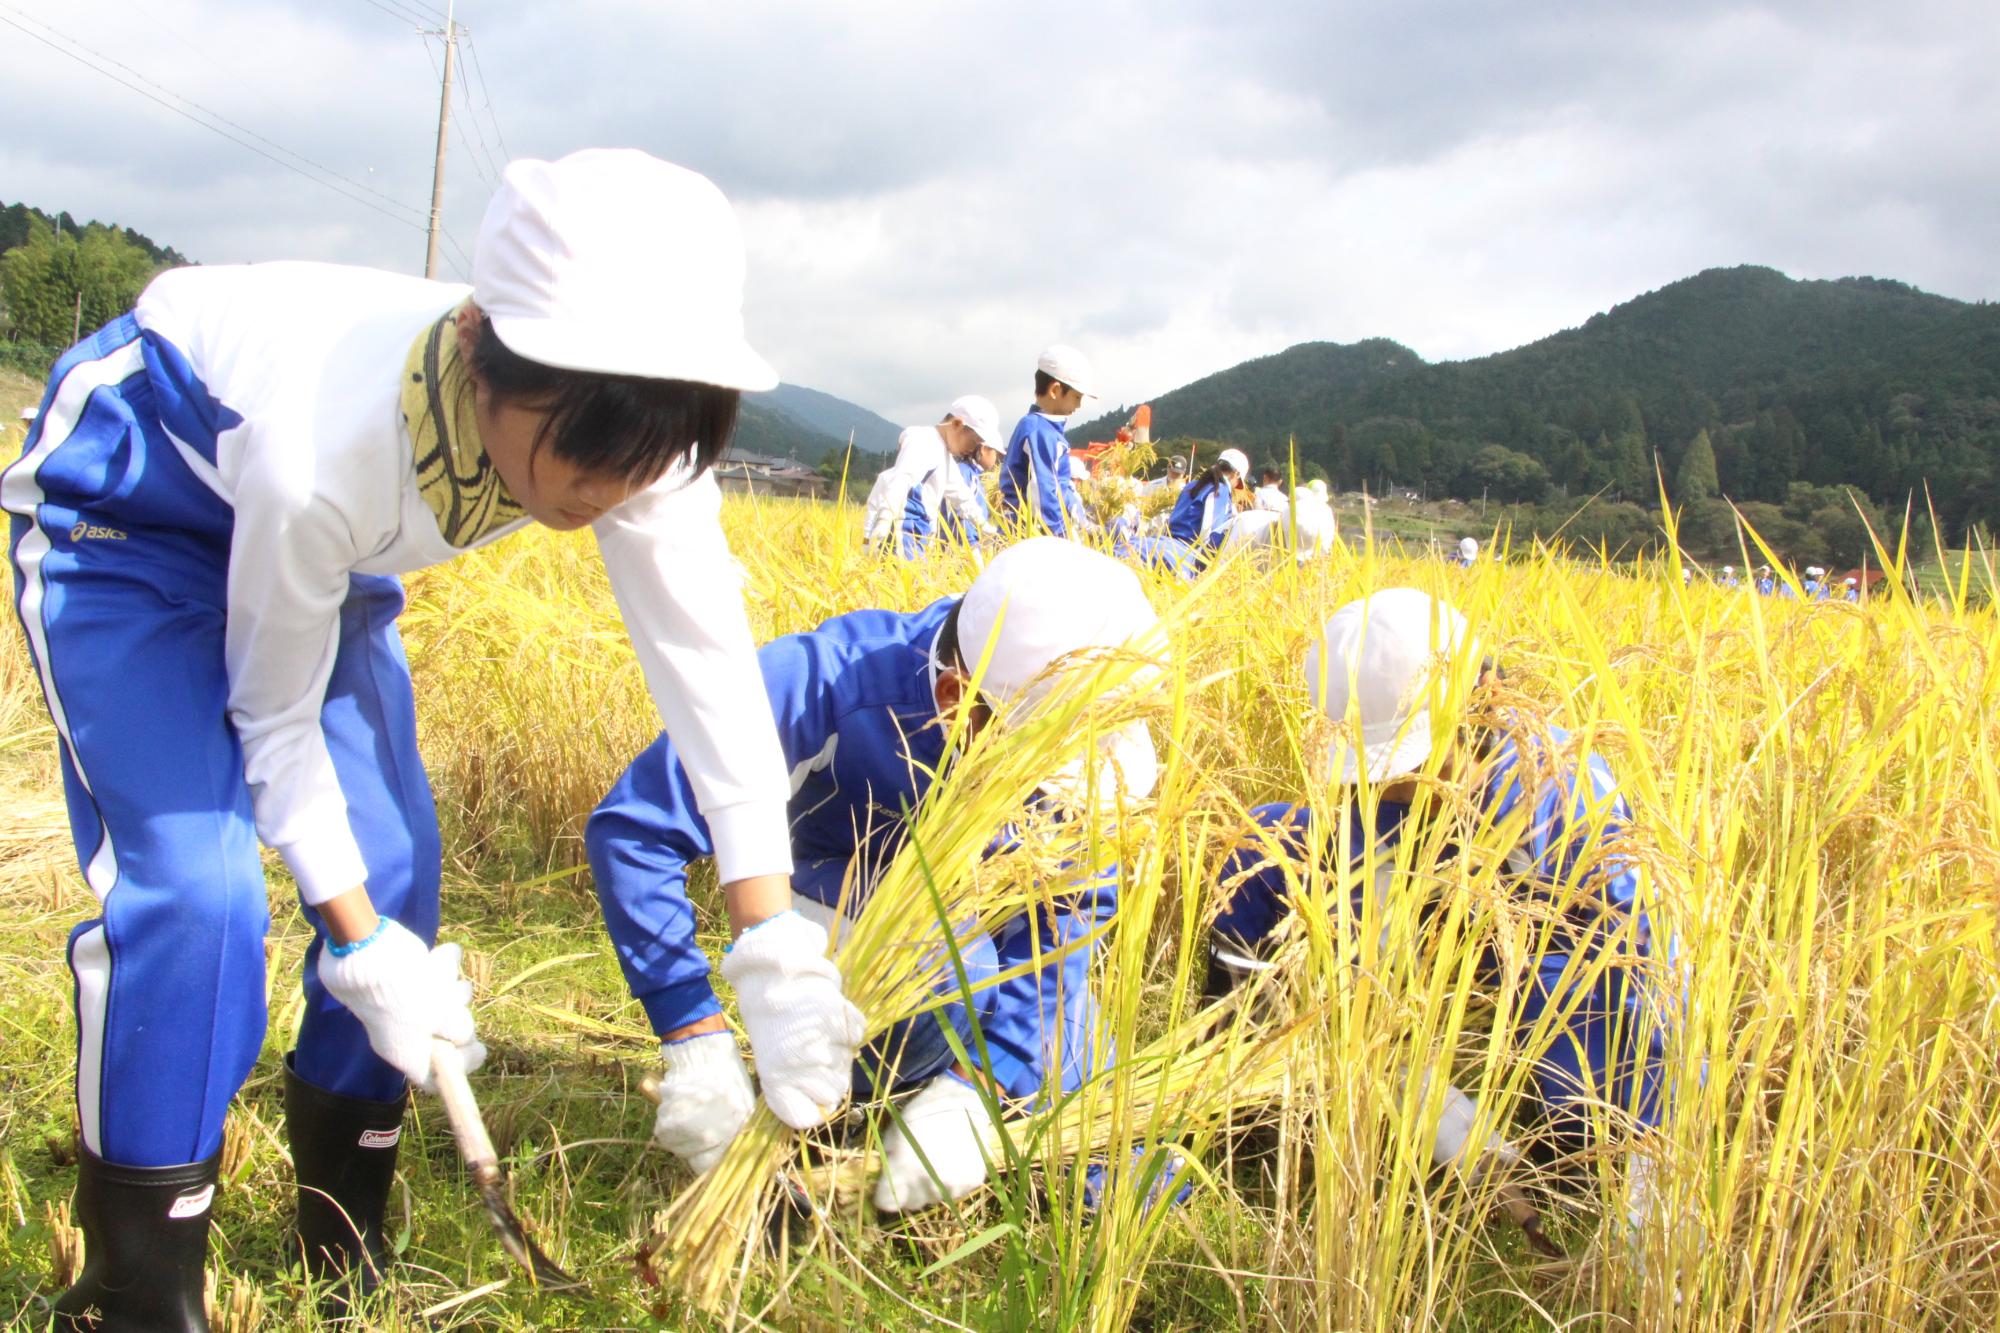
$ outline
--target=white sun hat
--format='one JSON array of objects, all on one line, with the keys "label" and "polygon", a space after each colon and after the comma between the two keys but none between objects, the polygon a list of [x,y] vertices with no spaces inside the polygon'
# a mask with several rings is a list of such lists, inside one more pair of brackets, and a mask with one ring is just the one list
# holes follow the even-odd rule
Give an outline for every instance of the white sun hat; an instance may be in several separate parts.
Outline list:
[{"label": "white sun hat", "polygon": [[753,392],[775,388],[778,375],[746,342],[742,309],[746,264],[739,224],[721,190],[700,174],[632,149],[584,149],[552,162],[521,158],[508,164],[482,221],[473,259],[473,299],[492,321],[493,331],[512,352],[537,363],[571,370],[688,381]]},{"label": "white sun hat", "polygon": [[1007,441],[1000,435],[997,409],[991,401],[981,395],[964,395],[952,401],[947,413],[972,429],[984,446],[1003,450]]},{"label": "white sun hat", "polygon": [[1461,559],[1470,562],[1477,559],[1479,544],[1475,538],[1469,536],[1461,538],[1458,544],[1458,554]]},{"label": "white sun hat", "polygon": [[1314,479],[1308,483],[1305,489],[1322,501],[1326,500],[1328,496],[1328,485],[1323,479]]},{"label": "white sun hat", "polygon": [[1248,476],[1250,466],[1246,456],[1239,450],[1232,448],[1226,448],[1218,455],[1216,464],[1230,468],[1239,479]]},{"label": "white sun hat", "polygon": [[1328,750],[1330,776],[1338,782],[1355,782],[1365,770],[1371,782],[1383,782],[1420,768],[1433,747],[1433,713],[1450,705],[1475,679],[1465,662],[1479,650],[1464,618],[1453,606],[1416,588],[1389,588],[1341,606],[1326,622],[1320,641],[1307,653],[1305,679],[1314,703],[1340,727]]},{"label": "white sun hat", "polygon": [[[959,650],[967,670],[975,670],[982,656],[989,656],[980,691],[1010,724],[1027,720],[1056,692],[1071,671],[1084,668],[1110,651],[1128,650],[1144,654],[1154,662],[1120,690],[1144,690],[1157,680],[1170,652],[1134,570],[1109,556],[1066,539],[1041,536],[1009,547],[988,564],[968,589],[958,613]],[[1099,745],[1099,789],[1109,793],[1118,782],[1131,797],[1149,795],[1157,779],[1157,757],[1144,723],[1135,721],[1105,736]],[[1044,784],[1045,789],[1080,794],[1085,766],[1078,758]]]},{"label": "white sun hat", "polygon": [[1092,364],[1084,354],[1073,346],[1057,343],[1045,347],[1037,358],[1037,368],[1051,377],[1077,391],[1086,398],[1096,398],[1098,386],[1097,374]]}]

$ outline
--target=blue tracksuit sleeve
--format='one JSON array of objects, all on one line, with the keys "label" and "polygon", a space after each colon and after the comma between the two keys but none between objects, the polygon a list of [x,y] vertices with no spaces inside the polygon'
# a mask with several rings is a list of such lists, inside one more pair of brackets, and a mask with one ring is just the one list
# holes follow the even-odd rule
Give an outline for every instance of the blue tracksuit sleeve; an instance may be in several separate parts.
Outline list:
[{"label": "blue tracksuit sleeve", "polygon": [[[1223,903],[1212,928],[1217,936],[1240,946],[1254,946],[1273,932],[1289,907],[1283,864],[1259,841],[1249,841],[1236,848],[1225,861],[1217,879]],[[1294,867],[1302,870],[1309,840],[1310,814],[1308,806],[1277,803],[1257,806],[1250,813],[1261,829],[1274,836]]]},{"label": "blue tracksuit sleeve", "polygon": [[[986,1046],[987,1070],[1010,1097],[1032,1098],[1051,1082],[1063,1092],[1073,1092],[1109,1061],[1109,1053],[1097,1050],[1097,1012],[1089,980],[1090,964],[1098,943],[1090,937],[1113,921],[1118,906],[1119,868],[1115,863],[1081,879],[1050,902],[1003,924],[993,935],[1000,973],[1035,962],[1040,966],[993,986],[988,995],[982,1029]],[[988,855],[1002,854],[1018,845],[1018,833],[1010,825],[988,847]]]},{"label": "blue tracksuit sleeve", "polygon": [[709,982],[709,962],[696,940],[694,911],[687,894],[687,866],[713,851],[709,831],[699,812],[690,782],[664,733],[635,760],[590,817],[584,837],[600,903],[615,952],[631,992],[645,1010],[656,1033],[664,1033],[722,1012]]}]

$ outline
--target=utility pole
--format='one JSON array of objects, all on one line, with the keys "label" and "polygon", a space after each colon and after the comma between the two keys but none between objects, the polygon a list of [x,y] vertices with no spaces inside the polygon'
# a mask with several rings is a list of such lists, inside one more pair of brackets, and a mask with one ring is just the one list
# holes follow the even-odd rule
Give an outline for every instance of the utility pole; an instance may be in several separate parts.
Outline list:
[{"label": "utility pole", "polygon": [[453,0],[447,0],[447,19],[443,30],[444,50],[441,92],[424,276],[428,279],[437,277],[441,223],[442,192],[448,137],[452,80],[455,51],[455,24],[453,18]]},{"label": "utility pole", "polygon": [[73,325],[73,333],[71,344],[73,346],[80,341],[80,332],[83,294],[80,288],[76,293],[75,310]]}]

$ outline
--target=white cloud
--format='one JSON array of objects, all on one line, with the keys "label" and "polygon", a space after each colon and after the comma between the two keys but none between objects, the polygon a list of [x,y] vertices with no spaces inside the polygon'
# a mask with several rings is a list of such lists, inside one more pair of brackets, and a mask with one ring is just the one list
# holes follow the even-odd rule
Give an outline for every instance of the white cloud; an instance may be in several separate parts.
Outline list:
[{"label": "white cloud", "polygon": [[[1812,278],[1871,272],[1968,299],[2000,295],[2000,183],[1987,160],[2000,127],[2000,32],[1983,0],[1736,6],[1708,3],[1621,15],[1596,5],[1225,6],[1213,0],[1143,5],[804,4],[503,6],[466,0],[488,89],[512,150],[545,155],[593,142],[631,142],[710,172],[738,202],[752,256],[750,330],[786,377],[915,421],[971,389],[1017,411],[1040,343],[1075,340],[1101,364],[1109,407],[1302,340],[1396,337],[1430,358],[1474,355],[1525,342],[1703,267],[1754,261]],[[420,39],[362,0],[272,6],[228,0],[168,0],[138,11],[102,0],[9,0],[170,88],[399,201],[397,222],[308,183],[4,29],[12,50],[8,144],[0,152],[9,197],[125,222],[206,261],[303,255],[414,269],[423,239],[407,220],[426,206],[436,85]],[[469,247],[486,191],[477,152],[453,146],[447,225]]]}]

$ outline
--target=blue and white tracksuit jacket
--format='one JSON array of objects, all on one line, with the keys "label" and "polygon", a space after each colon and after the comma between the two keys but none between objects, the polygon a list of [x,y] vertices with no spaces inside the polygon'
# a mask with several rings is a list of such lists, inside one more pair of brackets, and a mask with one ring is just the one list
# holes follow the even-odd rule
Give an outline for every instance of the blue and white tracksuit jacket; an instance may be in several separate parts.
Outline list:
[{"label": "blue and white tracksuit jacket", "polygon": [[880,474],[870,492],[864,514],[864,541],[889,545],[901,557],[914,560],[925,553],[939,531],[966,530],[976,545],[978,524],[985,520],[985,506],[978,469],[952,457],[940,431],[932,425],[903,430],[895,462]]},{"label": "blue and white tracksuit jacket", "polygon": [[1008,523],[1043,529],[1056,536],[1070,536],[1085,511],[1073,477],[1070,451],[1062,420],[1032,409],[1020,421],[1012,434],[999,472],[998,488],[1000,512]]},{"label": "blue and white tracksuit jacket", "polygon": [[954,460],[970,499],[969,518],[961,516],[957,510],[947,506],[944,515],[943,528],[949,538],[977,548],[981,540],[979,524],[991,524],[991,511],[986,498],[984,486],[984,474],[976,463],[968,459]]},{"label": "blue and white tracksuit jacket", "polygon": [[[758,654],[793,784],[790,808],[794,892],[826,908],[836,908],[851,872],[854,883],[845,909],[853,915],[906,836],[902,811],[917,807],[943,759],[944,735],[933,693],[932,648],[958,599],[943,599],[913,614],[865,609],[837,617],[809,632],[778,638]],[[584,836],[606,922],[628,984],[659,1034],[720,1013],[687,891],[687,866],[710,852],[710,832],[693,803],[676,747],[663,735],[635,760],[592,815]],[[1098,1064],[1092,1046],[1096,1015],[1088,979],[1090,946],[1084,945],[1042,968],[972,995],[994,1078],[1011,1096],[1032,1097],[1050,1080],[1066,1092],[1079,1087]],[[1116,874],[1107,873],[1080,887],[1061,911],[1041,920],[1023,916],[961,948],[970,979],[987,978],[1086,937],[1116,914]],[[868,1092],[876,1058],[908,1044],[889,1081],[897,1086],[926,1081],[950,1065],[953,1056],[927,1016],[877,1039],[855,1073],[856,1092]],[[945,1013],[969,1052],[975,1051],[963,1003]],[[941,963],[940,994],[959,989],[948,963]]]},{"label": "blue and white tracksuit jacket", "polygon": [[[150,284],[136,306],[59,360],[21,458],[0,476],[17,608],[56,732],[73,839],[100,913],[69,938],[79,1036],[76,1092],[83,1143],[108,1162],[149,1168],[202,1160],[220,1147],[226,1107],[257,1058],[265,1036],[267,899],[258,842],[276,849],[296,880],[315,934],[304,965],[305,1008],[293,1063],[310,1084],[380,1101],[402,1095],[403,1077],[371,1052],[362,1026],[319,985],[320,903],[365,883],[376,909],[427,941],[438,931],[439,836],[396,619],[404,600],[396,575],[455,557],[416,483],[412,445],[399,410],[406,362],[420,335],[467,297],[467,288],[328,264],[272,264],[171,270]],[[593,525],[620,604],[669,727],[700,755],[701,794],[740,874],[784,872],[784,771],[766,706],[749,669],[754,647],[719,522],[714,481],[675,478],[632,498]],[[664,579],[698,564],[700,578]]]},{"label": "blue and white tracksuit jacket", "polygon": [[[1571,1011],[1544,1049],[1536,1051],[1534,1077],[1544,1111],[1559,1128],[1575,1133],[1590,1103],[1606,1102],[1629,1111],[1645,1126],[1659,1125],[1668,1017],[1657,986],[1638,973],[1659,947],[1642,903],[1640,877],[1617,847],[1633,817],[1606,762],[1593,752],[1580,770],[1562,754],[1569,736],[1551,726],[1545,739],[1545,758],[1524,775],[1516,739],[1501,740],[1488,762],[1479,796],[1483,818],[1493,827],[1521,827],[1518,843],[1505,852],[1504,877],[1530,899],[1563,904],[1564,921],[1536,938],[1515,1035],[1523,1042],[1550,1008]],[[1218,941],[1254,952],[1287,912],[1283,869],[1258,845],[1245,845],[1225,862],[1218,882],[1229,898],[1213,927]],[[1313,843],[1308,806],[1271,803],[1252,810],[1257,823],[1276,835],[1295,863]],[[1379,847],[1391,844],[1405,832],[1408,807],[1381,801],[1372,835]],[[1613,959],[1581,995],[1564,971],[1607,953]],[[1356,808],[1350,820],[1349,865],[1360,865],[1371,835]],[[1355,889],[1354,920],[1364,919],[1363,887]],[[1499,958],[1488,956],[1488,970],[1498,970]],[[1659,950],[1671,961],[1671,942]]]},{"label": "blue and white tracksuit jacket", "polygon": [[1172,569],[1190,580],[1203,570],[1222,546],[1228,525],[1235,515],[1232,490],[1226,483],[1198,478],[1185,484],[1168,519],[1166,536],[1141,539],[1132,546],[1140,562]]}]

